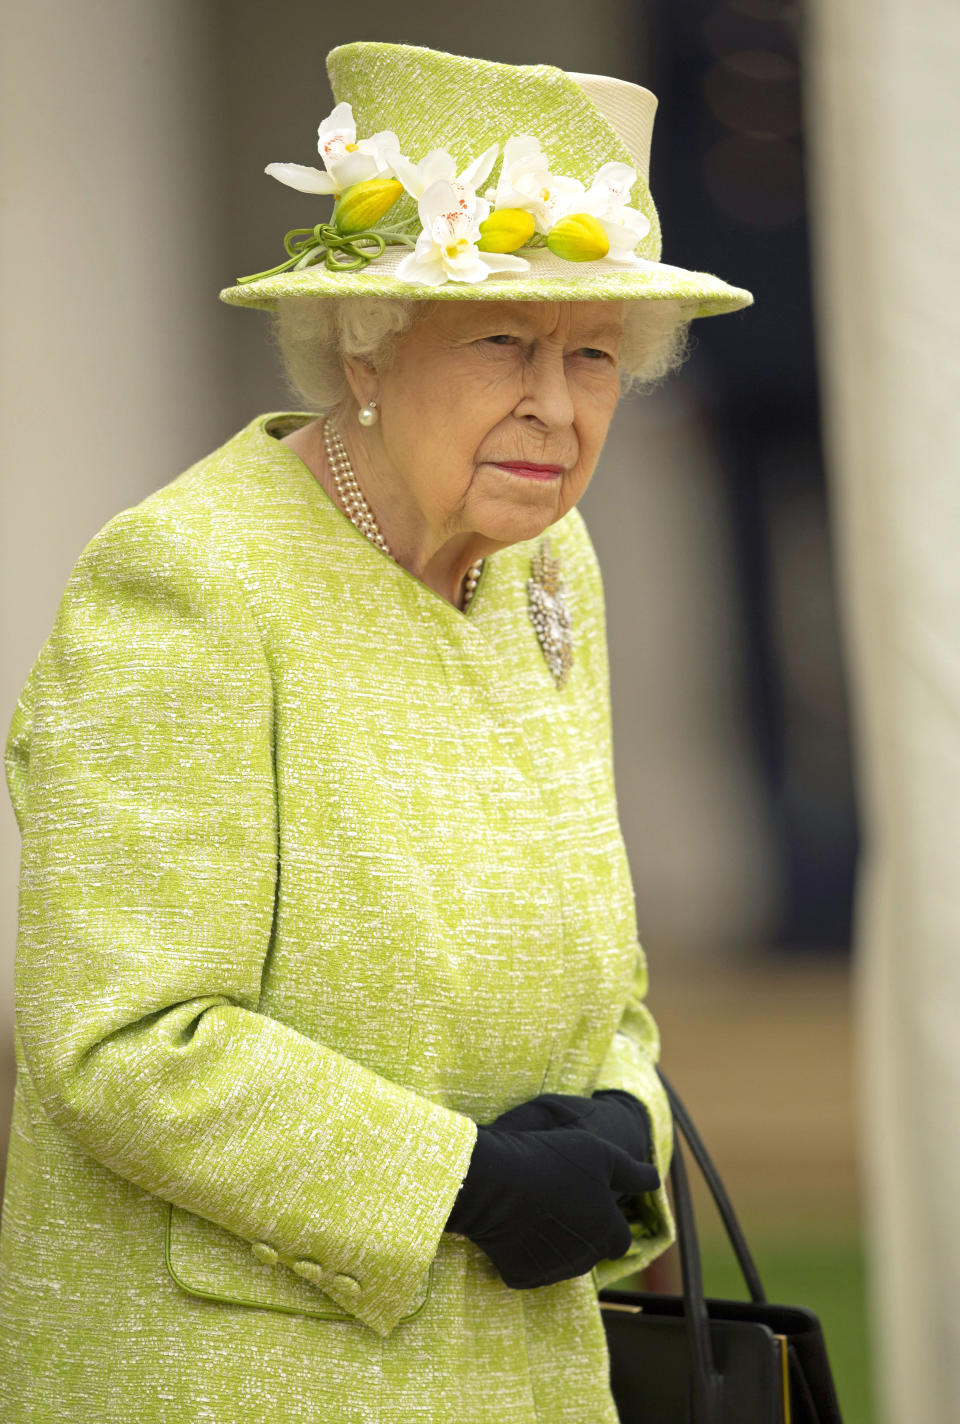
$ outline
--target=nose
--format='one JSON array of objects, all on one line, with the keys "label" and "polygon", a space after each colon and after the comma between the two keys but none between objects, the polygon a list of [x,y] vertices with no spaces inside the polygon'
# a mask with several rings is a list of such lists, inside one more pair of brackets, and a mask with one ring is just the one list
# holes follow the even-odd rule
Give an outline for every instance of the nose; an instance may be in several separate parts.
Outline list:
[{"label": "nose", "polygon": [[524,363],[522,395],[514,413],[529,423],[539,424],[546,430],[560,430],[569,428],[574,418],[574,407],[563,351],[539,346]]}]

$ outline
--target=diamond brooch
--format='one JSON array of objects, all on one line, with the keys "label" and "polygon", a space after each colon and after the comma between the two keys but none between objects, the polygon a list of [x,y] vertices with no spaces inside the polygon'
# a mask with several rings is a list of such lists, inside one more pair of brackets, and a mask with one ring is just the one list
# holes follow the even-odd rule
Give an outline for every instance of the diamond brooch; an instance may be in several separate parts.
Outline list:
[{"label": "diamond brooch", "polygon": [[560,574],[560,562],[553,557],[549,539],[543,539],[531,559],[531,575],[527,584],[530,617],[543,651],[549,669],[558,687],[564,685],[573,663],[573,631],[571,615],[565,600],[564,584]]}]

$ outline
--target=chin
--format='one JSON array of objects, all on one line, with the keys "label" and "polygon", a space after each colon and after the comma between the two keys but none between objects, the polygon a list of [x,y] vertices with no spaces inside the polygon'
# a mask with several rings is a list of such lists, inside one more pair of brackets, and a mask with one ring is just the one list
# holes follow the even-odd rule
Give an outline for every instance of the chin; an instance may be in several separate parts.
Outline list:
[{"label": "chin", "polygon": [[571,508],[570,490],[559,482],[548,485],[511,481],[512,488],[506,494],[502,487],[491,489],[489,485],[483,491],[483,497],[474,501],[471,521],[474,532],[500,546],[504,546],[533,539],[543,534]]},{"label": "chin", "polygon": [[561,515],[555,508],[541,510],[529,509],[515,512],[508,517],[498,520],[492,520],[480,531],[484,536],[505,546],[533,539],[544,533]]}]

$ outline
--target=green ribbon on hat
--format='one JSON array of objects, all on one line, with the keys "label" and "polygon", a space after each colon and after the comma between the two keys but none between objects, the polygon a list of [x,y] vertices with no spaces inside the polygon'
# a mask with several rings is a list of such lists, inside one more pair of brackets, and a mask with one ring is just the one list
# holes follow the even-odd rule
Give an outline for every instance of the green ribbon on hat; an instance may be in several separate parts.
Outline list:
[{"label": "green ribbon on hat", "polygon": [[284,237],[284,246],[289,256],[287,261],[263,272],[237,278],[237,286],[274,276],[290,270],[298,270],[322,262],[332,272],[352,272],[363,268],[382,254],[389,239],[392,243],[411,247],[415,246],[415,238],[397,229],[383,229],[344,234],[334,224],[320,223],[312,228],[298,228],[290,230]]}]

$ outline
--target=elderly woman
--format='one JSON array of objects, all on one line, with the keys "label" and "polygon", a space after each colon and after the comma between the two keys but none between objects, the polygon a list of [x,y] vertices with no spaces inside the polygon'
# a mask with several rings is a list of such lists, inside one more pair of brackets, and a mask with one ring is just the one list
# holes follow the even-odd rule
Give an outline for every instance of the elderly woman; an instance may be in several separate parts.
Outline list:
[{"label": "elderly woman", "polygon": [[592,476],[623,385],[659,376],[675,362],[690,318],[744,307],[751,297],[711,276],[663,266],[645,169],[654,98],[632,84],[362,43],[329,56],[337,108],[319,129],[323,169],[271,164],[276,177],[337,199],[333,217],[287,237],[288,262],[228,290],[227,301],[275,309],[280,343],[307,410],[258,417],[213,455],[105,526],[82,553],[13,717],[6,764],[24,843],[16,990],[18,1076],[0,1251],[0,1415],[7,1424],[488,1421],[492,1424],[607,1424],[614,1419],[597,1286],[650,1263],[673,1239],[663,1179],[672,1146],[612,780],[603,597],[594,556],[576,505]]}]

